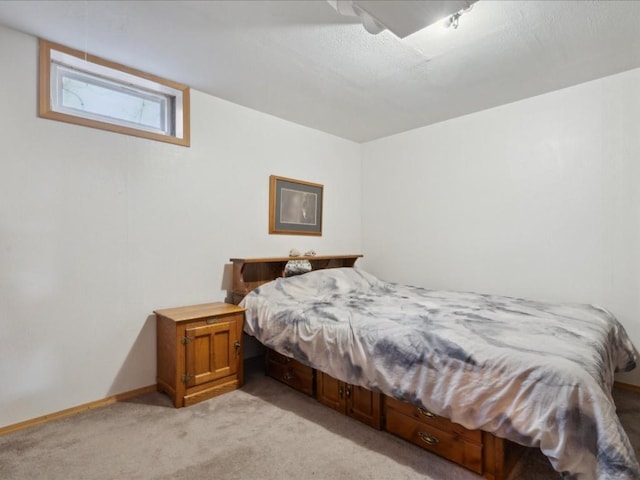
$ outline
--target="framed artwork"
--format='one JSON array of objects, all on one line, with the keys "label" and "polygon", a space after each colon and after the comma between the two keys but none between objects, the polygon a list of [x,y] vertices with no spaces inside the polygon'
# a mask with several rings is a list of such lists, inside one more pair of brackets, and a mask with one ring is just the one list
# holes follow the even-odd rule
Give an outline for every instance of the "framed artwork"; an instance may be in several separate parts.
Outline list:
[{"label": "framed artwork", "polygon": [[270,180],[269,221],[269,234],[306,235],[322,236],[323,186],[323,185],[271,175]]}]

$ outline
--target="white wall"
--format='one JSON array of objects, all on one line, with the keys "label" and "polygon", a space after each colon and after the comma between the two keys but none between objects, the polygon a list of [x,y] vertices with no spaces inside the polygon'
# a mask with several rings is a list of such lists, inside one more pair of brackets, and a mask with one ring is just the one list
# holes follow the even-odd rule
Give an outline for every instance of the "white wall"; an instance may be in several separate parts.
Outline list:
[{"label": "white wall", "polygon": [[[620,319],[636,345],[640,347],[640,69],[635,70],[371,142],[363,146],[363,243],[367,269],[385,279],[433,288],[475,291],[558,301],[594,303],[606,306]],[[640,385],[640,372],[618,378]]]},{"label": "white wall", "polygon": [[[286,255],[291,247],[323,253],[357,253],[361,251],[360,197],[360,145],[192,91],[192,148],[185,148],[38,118],[36,112],[37,39],[0,27],[0,64],[5,65],[0,82],[0,302],[0,427],[155,383],[155,329],[153,309],[222,300],[230,278],[224,274],[229,257]],[[325,184],[323,237],[268,235],[268,178],[271,173]]]}]

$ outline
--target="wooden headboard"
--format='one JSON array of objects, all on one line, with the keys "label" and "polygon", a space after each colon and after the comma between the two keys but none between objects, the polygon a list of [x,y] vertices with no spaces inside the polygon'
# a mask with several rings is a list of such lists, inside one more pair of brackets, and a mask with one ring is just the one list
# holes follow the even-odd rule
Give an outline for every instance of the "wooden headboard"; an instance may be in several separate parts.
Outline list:
[{"label": "wooden headboard", "polygon": [[335,255],[303,257],[305,256],[293,257],[249,258],[231,258],[230,260],[233,264],[233,273],[232,288],[228,293],[226,301],[233,304],[238,304],[246,294],[261,285],[280,277],[284,276],[285,265],[292,260],[309,260],[313,270],[342,267],[353,267],[357,259],[363,256],[360,254],[352,255]]}]

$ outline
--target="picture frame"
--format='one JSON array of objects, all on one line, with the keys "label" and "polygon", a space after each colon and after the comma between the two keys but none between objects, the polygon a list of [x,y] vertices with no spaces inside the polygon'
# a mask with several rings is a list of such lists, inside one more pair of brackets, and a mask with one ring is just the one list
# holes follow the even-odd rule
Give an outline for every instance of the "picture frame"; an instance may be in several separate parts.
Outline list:
[{"label": "picture frame", "polygon": [[323,185],[279,176],[270,175],[269,218],[269,234],[309,235],[322,236],[323,195]]}]

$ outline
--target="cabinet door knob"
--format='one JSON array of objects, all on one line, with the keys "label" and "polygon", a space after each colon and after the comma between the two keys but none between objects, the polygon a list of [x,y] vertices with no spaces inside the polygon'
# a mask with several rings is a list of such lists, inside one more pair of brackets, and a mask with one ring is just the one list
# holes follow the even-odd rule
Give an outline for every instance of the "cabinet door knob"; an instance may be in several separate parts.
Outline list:
[{"label": "cabinet door knob", "polygon": [[236,341],[234,344],[234,346],[237,352],[241,348],[241,344],[240,341]]}]

